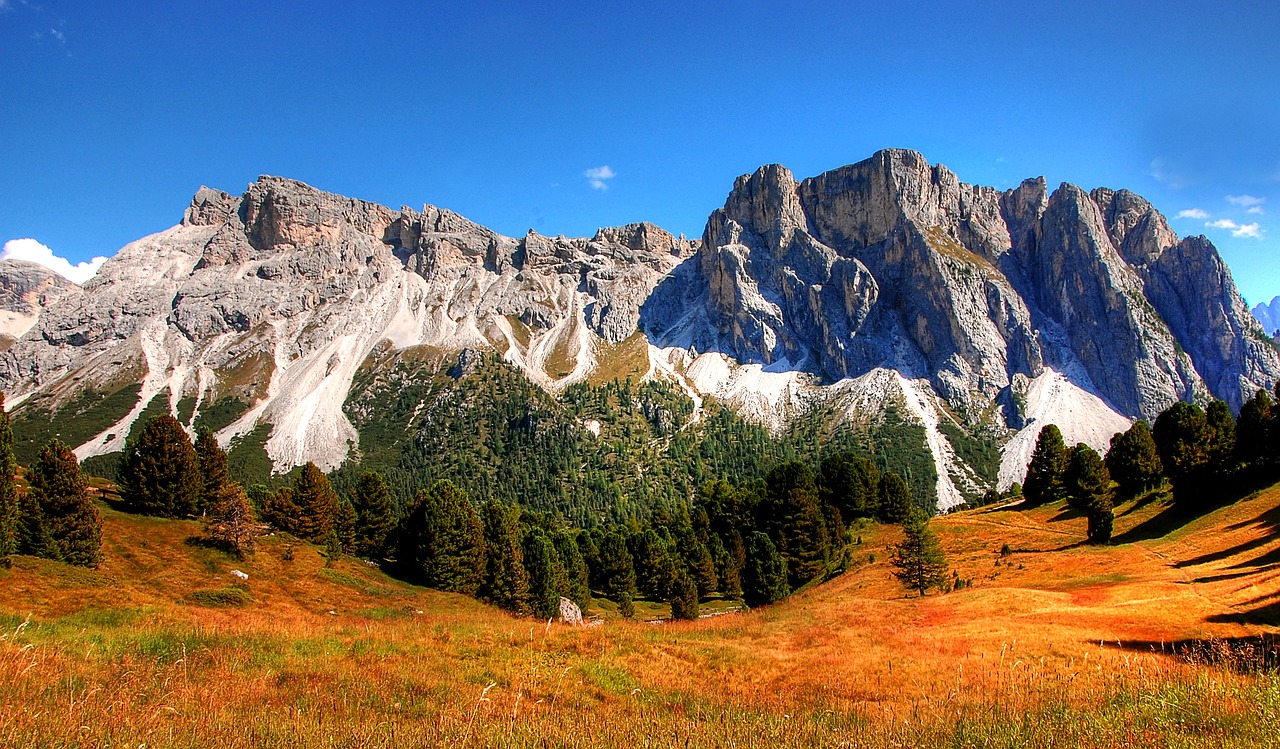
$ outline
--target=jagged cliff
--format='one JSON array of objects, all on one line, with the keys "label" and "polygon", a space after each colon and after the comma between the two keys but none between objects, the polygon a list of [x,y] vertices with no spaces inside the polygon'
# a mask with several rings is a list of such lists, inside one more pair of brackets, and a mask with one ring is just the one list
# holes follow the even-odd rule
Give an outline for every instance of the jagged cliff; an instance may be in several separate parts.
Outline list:
[{"label": "jagged cliff", "polygon": [[944,507],[992,482],[962,459],[959,430],[1006,446],[1000,483],[1020,479],[1035,431],[1050,419],[1063,425],[1068,437],[1104,447],[1111,433],[1136,417],[1150,418],[1175,400],[1218,396],[1233,405],[1280,377],[1280,358],[1244,305],[1214,247],[1203,237],[1179,239],[1153,206],[1131,192],[1061,186],[1050,194],[1042,178],[1005,192],[967,184],[912,151],[891,150],[801,182],[776,164],[737,179],[723,207],[712,212],[700,243],[643,223],[600,231],[592,238],[506,237],[441,208],[395,209],[323,192],[291,180],[263,176],[238,197],[205,187],[196,194],[178,226],[126,246],[83,288],[26,278],[32,269],[0,268],[26,326],[0,360],[0,384],[16,403],[54,418],[73,405],[83,413],[86,392],[132,404],[127,413],[112,413],[76,446],[82,458],[119,450],[132,422],[157,402],[189,425],[204,417],[226,442],[263,430],[265,451],[280,471],[310,459],[330,469],[342,463],[361,439],[342,409],[361,365],[388,352],[495,350],[545,390],[621,372],[674,382],[692,399],[697,420],[704,396],[714,396],[752,418],[777,425],[798,414],[818,414],[835,424],[870,420],[890,407],[926,428]]}]

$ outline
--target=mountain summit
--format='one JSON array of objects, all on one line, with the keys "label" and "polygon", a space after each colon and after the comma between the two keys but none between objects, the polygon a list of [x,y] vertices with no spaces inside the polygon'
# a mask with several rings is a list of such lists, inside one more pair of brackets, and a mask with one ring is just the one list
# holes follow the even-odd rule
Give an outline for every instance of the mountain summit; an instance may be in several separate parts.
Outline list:
[{"label": "mountain summit", "polygon": [[939,506],[947,507],[992,482],[967,467],[955,434],[980,434],[1004,448],[999,484],[1020,480],[1036,431],[1048,420],[1059,424],[1069,440],[1101,446],[1132,418],[1150,418],[1176,400],[1220,397],[1233,406],[1280,376],[1280,356],[1246,308],[1214,246],[1204,237],[1178,238],[1151,204],[1130,192],[1060,186],[1050,194],[1042,178],[1005,192],[967,184],[913,151],[885,150],[864,161],[798,182],[783,166],[770,165],[737,179],[723,207],[712,212],[701,241],[679,238],[647,222],[600,230],[591,238],[505,237],[442,208],[394,209],[320,191],[294,180],[263,176],[238,197],[206,187],[197,192],[178,226],[123,247],[83,289],[52,288],[35,300],[29,269],[0,265],[5,286],[23,298],[22,323],[0,361],[0,383],[12,402],[57,424],[95,409],[99,422],[81,420],[75,451],[82,458],[119,451],[132,424],[149,408],[214,425],[224,444],[256,434],[276,471],[311,461],[331,470],[346,461],[363,439],[344,411],[360,370],[376,357],[493,350],[548,392],[609,374],[670,381],[689,395],[697,421],[704,397],[713,396],[751,418],[777,427],[800,415],[819,415],[833,425],[874,420],[889,407],[924,427],[938,472]]}]

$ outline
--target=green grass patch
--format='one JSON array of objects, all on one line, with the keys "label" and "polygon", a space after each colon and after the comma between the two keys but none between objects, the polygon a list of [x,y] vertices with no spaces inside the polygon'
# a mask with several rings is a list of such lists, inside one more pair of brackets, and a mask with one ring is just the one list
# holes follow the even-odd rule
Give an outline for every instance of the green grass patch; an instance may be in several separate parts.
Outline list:
[{"label": "green grass patch", "polygon": [[[90,388],[80,393],[75,399],[56,411],[42,408],[39,401],[21,405],[13,415],[14,447],[15,456],[20,464],[32,465],[43,446],[54,438],[74,447],[81,445],[123,419],[136,406],[141,390],[141,384],[132,384],[110,392],[100,392]],[[125,435],[118,435],[116,439],[123,440]]]},{"label": "green grass patch", "polygon": [[206,589],[193,591],[185,596],[183,600],[188,603],[200,606],[211,607],[242,607],[252,603],[252,597],[247,590],[236,587],[217,589]]},{"label": "green grass patch", "polygon": [[241,417],[251,407],[248,403],[234,396],[227,396],[219,399],[209,405],[202,407],[195,417],[193,426],[198,430],[206,427],[215,432],[220,431],[229,426]]},{"label": "green grass patch", "polygon": [[228,469],[232,478],[246,487],[255,484],[271,484],[273,464],[266,452],[265,445],[271,434],[272,426],[264,423],[257,426],[243,437],[233,440],[228,451]]}]

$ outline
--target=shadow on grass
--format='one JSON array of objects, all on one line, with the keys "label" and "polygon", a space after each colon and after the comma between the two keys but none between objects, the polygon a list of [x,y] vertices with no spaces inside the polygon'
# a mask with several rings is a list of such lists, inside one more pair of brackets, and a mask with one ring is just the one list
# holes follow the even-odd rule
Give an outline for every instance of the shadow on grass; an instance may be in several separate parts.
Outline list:
[{"label": "shadow on grass", "polygon": [[1191,664],[1216,666],[1240,673],[1253,674],[1280,671],[1280,636],[1269,634],[1232,638],[1199,638],[1169,641],[1134,640],[1102,644],[1106,648],[1147,653],[1162,653]]},{"label": "shadow on grass", "polygon": [[1280,600],[1276,600],[1245,611],[1220,614],[1208,617],[1208,621],[1216,623],[1231,623],[1236,624],[1280,626]]}]

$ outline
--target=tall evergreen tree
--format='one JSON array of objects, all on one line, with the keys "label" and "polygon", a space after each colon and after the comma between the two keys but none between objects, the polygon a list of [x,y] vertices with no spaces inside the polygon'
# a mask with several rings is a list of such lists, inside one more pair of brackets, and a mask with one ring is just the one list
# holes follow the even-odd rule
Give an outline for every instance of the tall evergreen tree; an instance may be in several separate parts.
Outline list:
[{"label": "tall evergreen tree", "polygon": [[540,529],[533,528],[524,535],[523,546],[525,565],[529,578],[529,605],[534,616],[544,619],[556,617],[559,611],[560,590],[564,583],[564,572],[553,544]]},{"label": "tall evergreen tree", "polygon": [[209,505],[205,517],[205,532],[208,537],[225,545],[240,555],[253,551],[256,545],[257,527],[254,511],[245,490],[237,483],[229,481],[220,488],[216,500]]},{"label": "tall evergreen tree", "polygon": [[820,507],[816,480],[811,470],[803,463],[793,462],[780,465],[769,472],[766,481],[768,488],[767,500],[758,508],[759,518],[758,527],[764,528],[787,563],[789,584],[796,589],[816,577],[826,563],[830,548],[827,524]]},{"label": "tall evergreen tree", "polygon": [[746,553],[746,563],[742,576],[743,596],[746,603],[751,606],[765,605],[781,600],[790,594],[786,562],[767,535],[756,531],[751,537],[751,541]]},{"label": "tall evergreen tree", "polygon": [[559,594],[575,602],[583,613],[587,612],[590,602],[589,573],[585,560],[573,535],[562,530],[553,535],[552,540],[564,570],[564,585]]},{"label": "tall evergreen tree", "polygon": [[1227,472],[1231,469],[1236,447],[1236,424],[1228,405],[1220,400],[1213,400],[1206,411],[1206,423],[1208,430],[1208,443],[1206,448],[1208,467],[1216,472]]},{"label": "tall evergreen tree", "polygon": [[[741,597],[741,581],[740,577],[741,569],[718,534],[711,534],[708,550],[714,560],[719,590],[727,598],[736,599]],[[738,535],[738,543],[741,547],[741,539]]]},{"label": "tall evergreen tree", "polygon": [[299,526],[302,510],[294,501],[294,493],[291,487],[286,486],[280,488],[273,492],[268,491],[263,498],[261,518],[264,522],[281,531],[295,535],[300,535]]},{"label": "tall evergreen tree", "polygon": [[1259,389],[1255,395],[1243,404],[1236,425],[1236,451],[1237,459],[1248,464],[1258,464],[1265,459],[1269,445],[1269,430],[1274,417],[1274,404],[1268,392],[1264,389]]},{"label": "tall evergreen tree", "polygon": [[231,483],[228,468],[228,455],[220,446],[212,430],[207,427],[200,427],[194,447],[196,456],[196,461],[201,481],[200,492],[197,509],[200,514],[204,514],[221,500],[224,487]]},{"label": "tall evergreen tree", "polygon": [[486,574],[480,593],[481,598],[504,609],[520,614],[528,613],[529,593],[529,578],[524,565],[524,553],[520,538],[519,506],[490,502],[485,505],[482,513],[486,551]]},{"label": "tall evergreen tree", "polygon": [[9,416],[4,407],[4,393],[0,392],[0,561],[17,551],[17,537],[19,506],[15,479],[17,466],[13,450],[14,440]]},{"label": "tall evergreen tree", "polygon": [[365,557],[376,558],[382,556],[385,550],[387,537],[394,525],[394,516],[390,490],[381,474],[373,471],[365,471],[360,476],[352,493],[351,500],[357,514],[356,539],[356,553]]},{"label": "tall evergreen tree", "polygon": [[292,500],[299,509],[300,513],[297,519],[297,535],[304,539],[317,543],[325,543],[330,533],[335,532],[339,506],[339,500],[326,475],[312,462],[307,462],[295,477],[292,486]]},{"label": "tall evergreen tree", "polygon": [[466,493],[448,480],[439,480],[429,489],[421,491],[399,528],[397,561],[407,575],[427,586],[441,590],[474,595],[478,590],[486,568],[484,531],[479,518]]},{"label": "tall evergreen tree", "polygon": [[677,573],[670,598],[671,615],[674,620],[696,620],[699,615],[699,593],[697,585],[693,577],[685,570],[681,570]]},{"label": "tall evergreen tree", "polygon": [[196,513],[203,488],[203,480],[197,464],[196,452],[186,432],[176,419],[167,414],[150,419],[144,426],[139,436],[126,446],[119,470],[120,495],[129,511],[141,514],[175,518],[182,518]]},{"label": "tall evergreen tree", "polygon": [[1149,427],[1145,421],[1139,419],[1126,432],[1114,434],[1104,462],[1111,477],[1118,483],[1123,494],[1132,497],[1158,484],[1162,479],[1162,465]]},{"label": "tall evergreen tree", "polygon": [[626,541],[621,532],[615,530],[604,535],[599,544],[601,591],[605,597],[621,605],[624,595],[629,603],[636,595],[637,581],[633,558],[627,547]]},{"label": "tall evergreen tree", "polygon": [[1185,503],[1198,503],[1202,493],[1200,485],[1204,477],[1204,472],[1209,463],[1210,428],[1204,413],[1195,405],[1180,401],[1168,408],[1158,416],[1153,429],[1153,435],[1164,471],[1173,485],[1175,500]]},{"label": "tall evergreen tree", "polygon": [[1065,499],[1065,494],[1062,483],[1067,461],[1067,450],[1060,431],[1056,425],[1048,424],[1041,429],[1023,484],[1023,495],[1028,505],[1041,505]]},{"label": "tall evergreen tree", "polygon": [[903,523],[910,515],[914,508],[909,487],[901,476],[893,472],[886,472],[881,475],[878,491],[878,518],[887,523]]},{"label": "tall evergreen tree", "polygon": [[101,557],[101,517],[87,494],[85,481],[81,475],[77,458],[68,446],[55,440],[46,445],[28,475],[30,491],[39,507],[44,527],[56,545],[62,561],[78,566],[97,567]]},{"label": "tall evergreen tree", "polygon": [[697,536],[691,528],[679,529],[676,540],[677,550],[683,560],[683,566],[690,574],[701,597],[706,597],[716,590],[718,583],[715,562],[708,548]]},{"label": "tall evergreen tree", "polygon": [[1111,478],[1103,461],[1093,449],[1081,442],[1071,451],[1064,479],[1064,486],[1069,504],[1084,513],[1088,519],[1088,539],[1090,543],[1104,544],[1110,541],[1113,519],[1113,503],[1111,485]]},{"label": "tall evergreen tree", "polygon": [[351,554],[355,553],[359,520],[357,512],[349,499],[340,497],[334,519],[333,532],[336,536],[340,547],[343,553]]},{"label": "tall evergreen tree", "polygon": [[823,460],[820,470],[819,485],[821,498],[825,504],[838,508],[843,519],[851,520],[858,517],[871,517],[877,513],[880,472],[871,461],[850,452],[832,454]]},{"label": "tall evergreen tree", "polygon": [[61,552],[44,521],[43,513],[34,491],[20,492],[18,517],[15,531],[15,541],[16,553],[25,555],[62,561]]},{"label": "tall evergreen tree", "polygon": [[638,590],[653,600],[665,600],[668,596],[675,569],[671,559],[671,552],[666,543],[652,527],[647,527],[632,537],[629,547],[634,566]]},{"label": "tall evergreen tree", "polygon": [[911,512],[903,523],[904,539],[896,548],[892,561],[895,570],[894,574],[907,589],[917,591],[923,597],[929,588],[945,586],[947,566],[945,554],[938,539],[928,527],[928,519],[921,511]]}]

